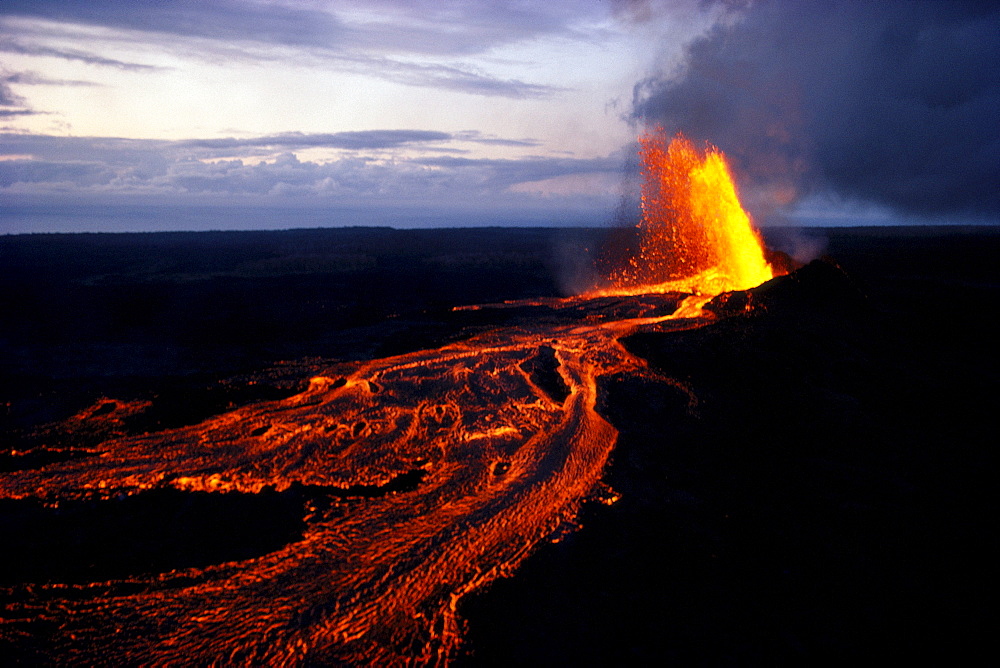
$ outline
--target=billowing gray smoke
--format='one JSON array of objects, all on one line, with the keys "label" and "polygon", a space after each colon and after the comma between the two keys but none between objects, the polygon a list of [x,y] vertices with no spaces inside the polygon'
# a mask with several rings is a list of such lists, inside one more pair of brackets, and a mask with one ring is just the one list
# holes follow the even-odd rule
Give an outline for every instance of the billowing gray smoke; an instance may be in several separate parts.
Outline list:
[{"label": "billowing gray smoke", "polygon": [[750,185],[790,200],[811,192],[830,191],[847,198],[889,206],[899,212],[931,217],[970,216],[997,219],[1000,209],[1000,2],[786,0],[748,3],[737,21],[720,25],[688,47],[686,66],[679,72],[655,75],[636,84],[632,112],[637,120],[662,124],[668,132],[683,131],[693,139],[710,141],[724,150]]}]

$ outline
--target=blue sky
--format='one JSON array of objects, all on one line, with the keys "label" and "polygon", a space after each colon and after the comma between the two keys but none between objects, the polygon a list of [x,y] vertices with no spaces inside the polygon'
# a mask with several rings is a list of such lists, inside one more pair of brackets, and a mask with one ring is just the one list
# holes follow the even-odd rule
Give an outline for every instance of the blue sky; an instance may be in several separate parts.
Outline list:
[{"label": "blue sky", "polygon": [[998,13],[989,3],[860,2],[562,1],[547,2],[243,0],[4,1],[0,11],[0,232],[288,227],[327,225],[607,224],[633,188],[634,140],[651,122],[717,145],[732,158],[748,206],[760,223],[997,222],[1000,171]]}]

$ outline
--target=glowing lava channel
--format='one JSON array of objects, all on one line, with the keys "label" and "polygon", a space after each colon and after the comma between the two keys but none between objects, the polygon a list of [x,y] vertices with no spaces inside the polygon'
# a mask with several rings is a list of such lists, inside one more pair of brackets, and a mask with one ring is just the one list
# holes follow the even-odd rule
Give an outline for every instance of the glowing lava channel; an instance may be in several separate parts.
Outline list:
[{"label": "glowing lava channel", "polygon": [[[719,153],[711,151],[701,158],[683,138],[666,147],[660,135],[644,136],[642,160],[651,182],[644,188],[641,256],[614,277],[614,294],[648,294],[621,301],[611,320],[603,315],[609,299],[578,298],[562,302],[572,317],[496,329],[461,343],[380,360],[317,369],[307,391],[287,399],[247,406],[189,427],[138,436],[110,438],[100,445],[101,455],[0,475],[0,498],[40,500],[52,506],[71,499],[110,499],[160,487],[221,493],[301,486],[316,490],[382,486],[403,475],[424,472],[417,488],[364,499],[332,500],[326,506],[303,510],[306,526],[302,539],[261,557],[88,584],[26,583],[0,589],[0,640],[36,646],[40,663],[158,665],[389,665],[445,662],[462,639],[456,604],[465,595],[514,570],[536,545],[572,524],[582,502],[597,490],[618,433],[598,412],[598,379],[609,374],[647,374],[645,363],[629,354],[617,341],[638,327],[683,317],[677,328],[701,325],[699,305],[713,293],[753,286],[772,276]],[[683,295],[651,295],[671,291],[694,293],[672,316],[652,315],[678,305]],[[544,383],[532,371],[543,359],[552,373]]]},{"label": "glowing lava channel", "polygon": [[[307,391],[286,399],[244,407],[194,426],[104,442],[104,455],[0,475],[0,498],[37,498],[56,506],[62,499],[108,498],[164,486],[217,493],[287,488],[292,484],[338,489],[381,484],[416,469],[426,471],[416,489],[309,511],[303,539],[259,558],[81,585],[28,583],[0,590],[0,638],[45,632],[40,662],[100,665],[110,656],[128,665],[311,665],[433,663],[447,660],[462,638],[456,603],[465,595],[514,570],[538,543],[572,526],[581,503],[597,489],[618,432],[597,413],[598,377],[609,373],[641,372],[642,366],[616,340],[650,318],[498,329],[462,343],[380,360],[318,370]],[[539,386],[528,371],[543,346],[551,352],[566,395]]]}]

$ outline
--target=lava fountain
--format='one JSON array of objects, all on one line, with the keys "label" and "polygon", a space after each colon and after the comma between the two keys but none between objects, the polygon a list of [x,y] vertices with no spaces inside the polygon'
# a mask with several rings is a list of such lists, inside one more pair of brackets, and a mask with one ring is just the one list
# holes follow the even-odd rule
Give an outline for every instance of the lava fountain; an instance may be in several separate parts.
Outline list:
[{"label": "lava fountain", "polygon": [[611,272],[611,287],[599,291],[604,294],[639,294],[653,292],[683,292],[711,297],[728,291],[750,289],[774,277],[774,272],[765,258],[762,243],[739,199],[732,176],[723,154],[712,146],[701,153],[680,133],[669,142],[662,128],[656,128],[639,137],[643,182],[641,192],[641,220],[637,227],[639,247],[625,265]]},{"label": "lava fountain", "polygon": [[[245,406],[192,426],[107,438],[88,457],[0,474],[0,498],[58,509],[72,503],[109,504],[156,489],[199,494],[248,494],[297,489],[308,499],[301,511],[305,529],[299,539],[262,556],[161,572],[140,572],[92,582],[39,581],[0,587],[0,653],[11,649],[27,663],[163,665],[268,665],[417,664],[446,662],[462,641],[458,601],[496,578],[511,574],[533,549],[573,527],[582,502],[593,497],[614,498],[600,482],[618,433],[600,414],[600,378],[618,374],[646,374],[646,366],[617,341],[642,326],[695,327],[709,321],[698,307],[714,293],[751,287],[772,276],[721,154],[711,149],[702,156],[682,137],[667,144],[661,131],[642,137],[642,159],[645,172],[640,253],[614,276],[610,291],[563,300],[527,301],[469,309],[521,309],[496,320],[505,323],[446,346],[388,358],[313,368],[310,388],[289,398]],[[66,422],[69,432],[83,422],[116,419],[115,413],[94,409]]]}]

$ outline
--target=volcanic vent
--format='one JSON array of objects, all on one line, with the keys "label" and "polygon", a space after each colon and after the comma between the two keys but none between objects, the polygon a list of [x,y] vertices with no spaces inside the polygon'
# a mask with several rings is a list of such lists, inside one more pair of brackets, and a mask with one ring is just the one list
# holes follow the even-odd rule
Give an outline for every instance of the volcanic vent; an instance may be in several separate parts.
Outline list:
[{"label": "volcanic vent", "polygon": [[728,291],[750,289],[774,277],[775,272],[765,257],[764,247],[739,199],[733,177],[722,153],[712,146],[700,153],[690,140],[679,134],[669,142],[662,128],[656,128],[639,137],[642,178],[641,219],[637,227],[637,247],[632,255],[609,273],[610,286],[600,291],[606,294],[640,294],[652,292],[683,292],[698,295],[714,295]]}]

